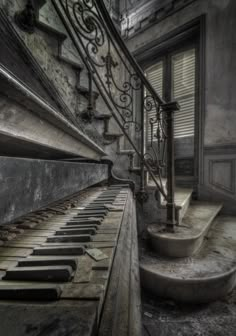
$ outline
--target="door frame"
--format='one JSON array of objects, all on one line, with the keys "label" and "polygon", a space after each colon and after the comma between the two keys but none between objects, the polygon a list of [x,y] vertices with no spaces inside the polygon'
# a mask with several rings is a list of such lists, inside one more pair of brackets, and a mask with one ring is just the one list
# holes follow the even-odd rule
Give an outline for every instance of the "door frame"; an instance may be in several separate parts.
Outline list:
[{"label": "door frame", "polygon": [[194,187],[194,196],[197,197],[199,193],[199,188],[203,183],[203,145],[205,113],[205,87],[206,77],[205,71],[206,29],[206,19],[205,15],[201,15],[201,16],[175,29],[159,38],[136,50],[133,54],[143,69],[144,69],[154,64],[153,59],[155,59],[155,63],[162,59],[163,55],[172,52],[178,48],[178,52],[181,51],[181,43],[184,49],[191,44],[194,38],[194,45],[196,49],[196,89],[195,112],[195,125],[194,148],[194,179],[193,183]]}]

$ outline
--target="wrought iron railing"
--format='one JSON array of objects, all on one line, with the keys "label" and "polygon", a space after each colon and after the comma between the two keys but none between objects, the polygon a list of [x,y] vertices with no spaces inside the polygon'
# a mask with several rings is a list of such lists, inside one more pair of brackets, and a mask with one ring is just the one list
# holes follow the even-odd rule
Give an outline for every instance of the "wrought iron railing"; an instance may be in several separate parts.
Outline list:
[{"label": "wrought iron railing", "polygon": [[[108,12],[102,0],[51,0],[66,30],[85,65],[110,112],[137,155],[140,162],[140,190],[139,194],[145,198],[145,171],[147,171],[153,180],[159,192],[166,201],[167,207],[167,226],[172,230],[176,224],[174,194],[174,147],[173,124],[173,112],[179,109],[177,102],[166,103],[154,89],[124,43],[112,21]],[[149,152],[146,151],[146,135],[147,123],[151,124],[151,142]],[[167,192],[162,182],[162,176],[164,171],[166,172],[167,184]],[[153,112],[155,108],[155,118],[149,116],[149,112]]]}]

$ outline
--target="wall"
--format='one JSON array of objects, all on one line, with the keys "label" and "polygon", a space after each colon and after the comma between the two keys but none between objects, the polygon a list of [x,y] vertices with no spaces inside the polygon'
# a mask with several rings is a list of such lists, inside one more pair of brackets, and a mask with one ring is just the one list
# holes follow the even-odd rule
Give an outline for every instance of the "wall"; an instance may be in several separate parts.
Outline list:
[{"label": "wall", "polygon": [[236,38],[235,34],[236,26],[236,2],[233,0],[199,0],[194,1],[174,12],[167,15],[160,20],[156,17],[152,22],[143,26],[141,25],[138,31],[131,30],[127,42],[128,47],[132,52],[136,52],[147,49],[154,42],[195,19],[205,15],[205,32],[202,38],[205,39],[205,50],[203,50],[203,58],[205,61],[205,67],[201,89],[203,89],[202,96],[201,117],[199,143],[199,193],[202,198],[213,198],[224,202],[226,208],[232,209],[235,207],[236,193],[235,181],[236,145],[236,119],[235,115],[236,105],[236,97],[235,93],[236,83],[236,66],[235,62],[236,50]]},{"label": "wall", "polygon": [[169,16],[185,7],[189,4],[197,0],[147,0],[149,1],[141,0],[120,0],[120,13],[123,19],[121,25],[122,35],[125,37],[136,34],[140,34],[143,29],[146,29],[151,26],[157,22],[159,22]]}]

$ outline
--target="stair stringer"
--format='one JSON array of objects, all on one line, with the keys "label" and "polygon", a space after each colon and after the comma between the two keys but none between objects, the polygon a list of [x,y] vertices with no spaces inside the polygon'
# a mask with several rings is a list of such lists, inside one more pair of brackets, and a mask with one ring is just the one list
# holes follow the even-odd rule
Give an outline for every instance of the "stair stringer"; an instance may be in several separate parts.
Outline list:
[{"label": "stair stringer", "polygon": [[[96,114],[90,123],[83,121],[80,117],[81,112],[86,111],[89,97],[89,81],[87,72],[79,55],[72,42],[68,36],[52,4],[46,0],[44,5],[40,7],[37,13],[37,27],[53,37],[57,42],[57,48],[54,49],[54,56],[59,62],[72,69],[75,77],[74,82],[75,83],[74,90],[78,98],[78,106],[76,116],[90,137],[94,131],[95,138],[101,145],[106,146],[118,141],[121,135],[117,127],[113,124],[111,128],[111,120],[106,118],[102,118],[103,115],[110,115],[105,104],[100,96],[96,87],[93,88],[93,107]],[[56,19],[51,21],[52,17],[44,13],[49,13],[52,11]]]}]

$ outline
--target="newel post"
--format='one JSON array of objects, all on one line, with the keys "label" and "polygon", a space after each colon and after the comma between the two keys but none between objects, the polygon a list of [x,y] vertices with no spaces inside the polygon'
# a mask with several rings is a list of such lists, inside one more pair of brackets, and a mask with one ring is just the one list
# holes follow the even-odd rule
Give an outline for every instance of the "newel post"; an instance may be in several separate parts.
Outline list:
[{"label": "newel post", "polygon": [[174,112],[179,110],[179,106],[177,102],[171,102],[161,105],[162,109],[165,115],[166,123],[167,148],[167,203],[166,207],[167,213],[166,220],[167,218],[166,225],[166,230],[173,232],[176,224],[176,216],[175,195],[174,197],[175,191],[175,166],[174,143]]},{"label": "newel post", "polygon": [[144,92],[144,86],[145,85],[141,84],[140,93],[140,104],[141,108],[140,113],[140,122],[141,126],[140,139],[140,186],[139,190],[137,194],[137,198],[141,203],[146,202],[148,198],[148,194],[146,190],[146,179],[145,164],[146,144],[146,138],[145,140],[146,134],[146,113],[145,109]]}]

